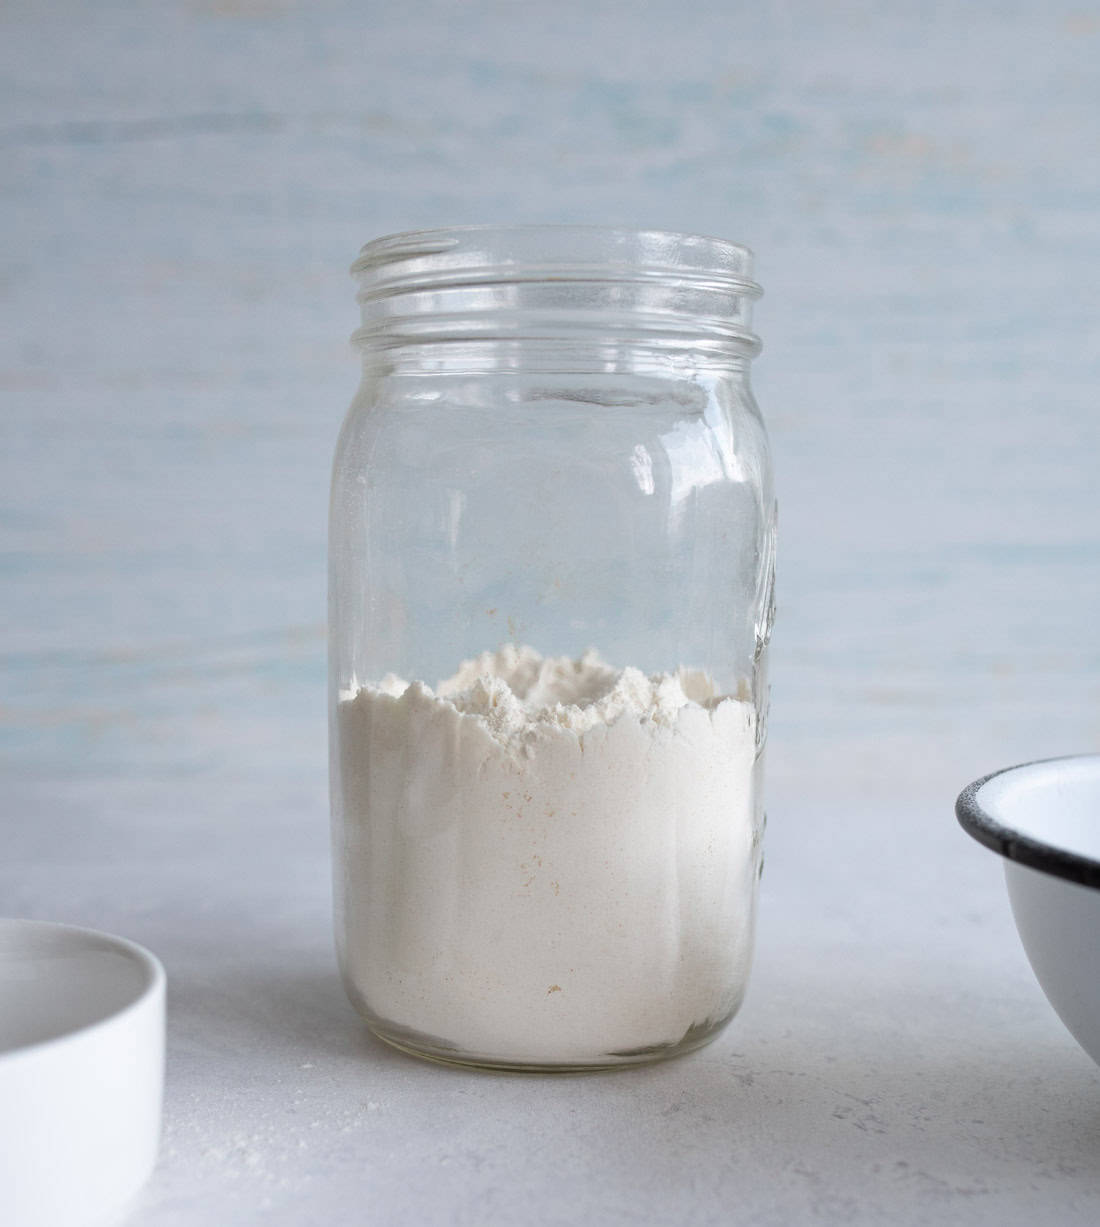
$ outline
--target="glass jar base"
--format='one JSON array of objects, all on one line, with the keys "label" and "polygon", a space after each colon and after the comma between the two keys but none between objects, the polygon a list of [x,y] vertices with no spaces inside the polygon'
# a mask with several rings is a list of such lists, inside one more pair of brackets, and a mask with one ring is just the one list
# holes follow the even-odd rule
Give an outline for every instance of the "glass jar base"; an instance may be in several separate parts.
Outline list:
[{"label": "glass jar base", "polygon": [[496,1057],[458,1049],[432,1037],[389,1024],[372,1017],[366,1019],[370,1031],[377,1039],[405,1054],[439,1064],[491,1072],[566,1074],[605,1072],[651,1065],[686,1055],[710,1043],[722,1032],[733,1016],[734,1011],[722,1019],[694,1025],[679,1039],[673,1042],[638,1049],[597,1054],[590,1058],[550,1060]]}]

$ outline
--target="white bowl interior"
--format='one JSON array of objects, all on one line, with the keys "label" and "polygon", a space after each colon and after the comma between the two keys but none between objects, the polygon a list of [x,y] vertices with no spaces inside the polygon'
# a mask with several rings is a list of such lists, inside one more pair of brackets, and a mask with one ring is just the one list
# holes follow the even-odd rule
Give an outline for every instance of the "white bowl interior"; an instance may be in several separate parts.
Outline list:
[{"label": "white bowl interior", "polygon": [[0,1057],[12,1050],[51,1040],[106,1020],[139,1000],[154,980],[156,971],[140,952],[110,938],[83,930],[19,920],[0,921]]},{"label": "white bowl interior", "polygon": [[975,800],[987,813],[1004,827],[1036,841],[1079,856],[1100,860],[1100,755],[1040,762],[1003,772],[987,781],[977,792]]}]

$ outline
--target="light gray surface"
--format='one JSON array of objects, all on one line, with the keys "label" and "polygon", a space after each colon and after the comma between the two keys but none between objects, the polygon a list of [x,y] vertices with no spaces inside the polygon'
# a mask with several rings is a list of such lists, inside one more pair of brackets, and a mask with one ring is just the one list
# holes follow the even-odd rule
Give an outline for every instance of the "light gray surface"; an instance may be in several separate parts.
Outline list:
[{"label": "light gray surface", "polygon": [[[0,575],[3,585],[0,912],[114,929],[156,950],[169,972],[170,1051],[163,1159],[131,1222],[137,1227],[202,1224],[1094,1223],[1100,1213],[1100,1076],[1047,1007],[1015,938],[997,862],[954,826],[953,795],[971,778],[1011,761],[1100,748],[1100,503],[1095,484],[1100,363],[1100,18],[1083,4],[758,5],[739,15],[727,3],[303,5],[226,0],[155,6],[8,4],[0,17]],[[766,345],[755,379],[775,444],[781,505],[780,612],[775,644],[769,840],[757,967],[744,1010],[723,1039],[700,1055],[650,1071],[552,1080],[459,1074],[409,1061],[368,1041],[336,983],[330,941],[323,692],[324,523],[329,454],[357,373],[345,341],[356,319],[346,267],[365,239],[399,227],[513,219],[644,224],[722,234],[755,246],[767,294],[757,317]]]}]

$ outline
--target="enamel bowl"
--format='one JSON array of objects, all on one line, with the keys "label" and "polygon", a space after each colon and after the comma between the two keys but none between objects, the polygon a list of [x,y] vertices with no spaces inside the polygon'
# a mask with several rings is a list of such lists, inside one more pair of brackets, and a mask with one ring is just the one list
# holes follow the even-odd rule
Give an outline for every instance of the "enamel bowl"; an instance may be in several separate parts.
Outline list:
[{"label": "enamel bowl", "polygon": [[960,823],[975,839],[1002,855],[1011,907],[1027,956],[1046,995],[1071,1033],[1094,1060],[1100,1063],[1100,754],[1036,762],[1006,769],[972,783],[959,796],[955,808]]},{"label": "enamel bowl", "polygon": [[165,976],[158,960],[132,942],[84,929],[36,921],[0,919],[0,1223],[5,1227],[89,1227],[114,1220],[146,1180],[154,1164],[159,1140],[163,1078]]}]

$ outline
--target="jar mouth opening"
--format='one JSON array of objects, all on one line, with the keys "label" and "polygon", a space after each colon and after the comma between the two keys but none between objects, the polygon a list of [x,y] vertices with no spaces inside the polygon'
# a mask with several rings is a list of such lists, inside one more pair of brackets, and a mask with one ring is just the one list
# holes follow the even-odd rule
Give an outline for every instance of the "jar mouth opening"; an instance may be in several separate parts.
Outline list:
[{"label": "jar mouth opening", "polygon": [[366,354],[431,344],[486,343],[570,347],[574,362],[585,344],[603,364],[609,347],[619,352],[642,345],[660,351],[663,360],[711,362],[755,354],[761,346],[751,326],[752,304],[762,291],[752,277],[753,255],[747,247],[721,239],[667,231],[593,226],[490,225],[416,231],[389,235],[366,244],[351,271],[358,278],[362,323],[352,339]]},{"label": "jar mouth opening", "polygon": [[594,225],[530,225],[473,225],[402,232],[383,236],[366,243],[349,271],[361,281],[360,300],[432,288],[518,283],[556,282],[683,285],[702,290],[731,293],[753,301],[763,292],[752,276],[754,257],[749,247],[720,238],[681,232]]}]

